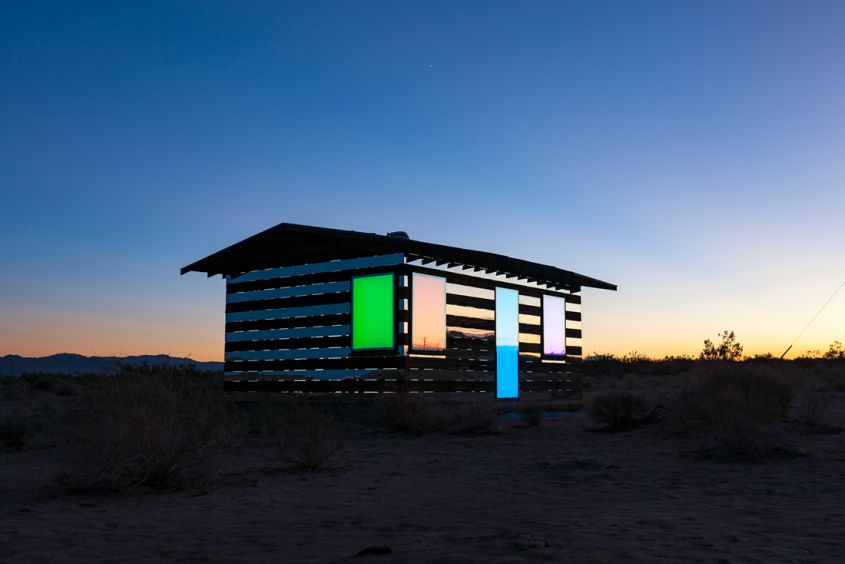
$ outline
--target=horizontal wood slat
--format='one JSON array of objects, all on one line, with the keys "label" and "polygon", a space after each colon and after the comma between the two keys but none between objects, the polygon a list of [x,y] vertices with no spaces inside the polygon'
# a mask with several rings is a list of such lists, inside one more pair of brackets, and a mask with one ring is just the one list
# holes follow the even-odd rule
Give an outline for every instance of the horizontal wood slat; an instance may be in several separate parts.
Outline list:
[{"label": "horizontal wood slat", "polygon": [[[271,319],[255,320],[239,322],[226,322],[225,329],[227,333],[238,331],[263,330],[287,328],[324,326],[333,325],[351,325],[351,317],[349,313],[342,314],[329,314],[317,316]],[[408,314],[407,310],[400,310],[395,313],[397,322],[408,322]]]},{"label": "horizontal wood slat", "polygon": [[371,356],[365,357],[352,355],[346,358],[334,359],[313,359],[291,360],[256,361],[245,363],[224,362],[224,371],[294,370],[333,369],[371,369],[402,368],[405,358],[397,356]]},{"label": "horizontal wood slat", "polygon": [[293,338],[281,340],[264,340],[248,341],[226,342],[225,347],[225,352],[242,351],[281,350],[337,347],[351,347],[351,338],[348,334],[339,336],[308,337],[298,338]]},{"label": "horizontal wood slat", "polygon": [[405,268],[404,264],[376,267],[307,274],[282,278],[276,278],[264,280],[244,282],[227,282],[227,293],[244,292],[248,291],[263,290],[341,281],[348,281],[355,276],[395,272],[399,274]]}]

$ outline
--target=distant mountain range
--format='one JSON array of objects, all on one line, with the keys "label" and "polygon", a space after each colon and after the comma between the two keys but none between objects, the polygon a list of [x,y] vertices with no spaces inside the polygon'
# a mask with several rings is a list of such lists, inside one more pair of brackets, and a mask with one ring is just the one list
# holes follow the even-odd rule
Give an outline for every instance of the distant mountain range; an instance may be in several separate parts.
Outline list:
[{"label": "distant mountain range", "polygon": [[16,377],[26,373],[97,374],[112,372],[116,371],[120,365],[139,366],[145,364],[152,366],[193,366],[202,371],[221,371],[223,367],[223,362],[201,362],[188,358],[172,357],[168,355],[144,355],[120,357],[112,356],[87,356],[76,354],[62,353],[49,356],[33,358],[14,355],[8,355],[0,357],[0,376],[12,376]]}]

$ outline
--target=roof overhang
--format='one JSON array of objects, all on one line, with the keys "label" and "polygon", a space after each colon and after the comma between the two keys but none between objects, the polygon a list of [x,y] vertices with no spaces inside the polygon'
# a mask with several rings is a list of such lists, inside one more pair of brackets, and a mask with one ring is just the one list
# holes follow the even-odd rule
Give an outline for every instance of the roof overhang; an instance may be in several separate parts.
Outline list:
[{"label": "roof overhang", "polygon": [[557,288],[577,289],[583,286],[616,291],[618,286],[600,280],[555,267],[493,253],[471,250],[399,237],[286,223],[282,223],[181,268],[181,273],[202,272],[208,275],[236,275],[248,271],[341,259],[403,252],[408,258],[443,264],[456,265],[528,279]]}]

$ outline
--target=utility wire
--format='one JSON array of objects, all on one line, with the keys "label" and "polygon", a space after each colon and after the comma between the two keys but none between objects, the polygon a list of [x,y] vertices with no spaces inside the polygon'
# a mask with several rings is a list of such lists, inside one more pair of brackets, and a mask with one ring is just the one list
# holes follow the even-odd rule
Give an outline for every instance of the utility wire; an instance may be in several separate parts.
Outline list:
[{"label": "utility wire", "polygon": [[780,359],[783,359],[810,326],[834,298],[843,287],[845,287],[845,282],[844,280],[810,320],[781,356]]}]

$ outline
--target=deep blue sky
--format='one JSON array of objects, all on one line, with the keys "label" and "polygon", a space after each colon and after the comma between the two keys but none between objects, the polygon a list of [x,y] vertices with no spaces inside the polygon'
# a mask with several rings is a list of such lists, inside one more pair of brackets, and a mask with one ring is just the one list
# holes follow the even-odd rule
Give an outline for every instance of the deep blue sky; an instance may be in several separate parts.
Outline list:
[{"label": "deep blue sky", "polygon": [[[380,232],[405,228],[414,238],[494,251],[549,263],[617,283],[620,293],[586,291],[584,305],[586,351],[696,352],[704,338],[733,327],[750,350],[782,350],[845,275],[842,259],[845,200],[845,3],[837,2],[243,2],[86,2],[57,4],[7,1],[0,5],[0,261],[0,353],[192,354],[202,359],[222,357],[223,282],[194,275],[179,278],[179,267],[281,221]],[[845,296],[836,299],[797,348],[821,348],[845,335]]]}]

